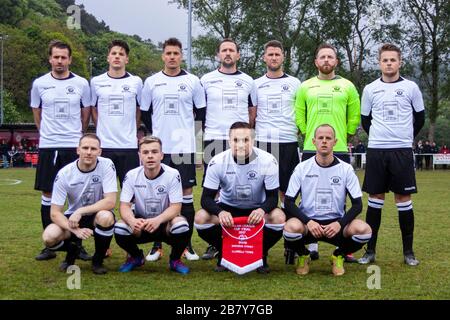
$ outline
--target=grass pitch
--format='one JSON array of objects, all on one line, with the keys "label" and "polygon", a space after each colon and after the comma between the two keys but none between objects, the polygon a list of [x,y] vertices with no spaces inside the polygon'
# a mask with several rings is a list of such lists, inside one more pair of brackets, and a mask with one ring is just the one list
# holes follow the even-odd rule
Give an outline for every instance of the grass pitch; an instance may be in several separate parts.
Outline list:
[{"label": "grass pitch", "polygon": [[[381,228],[378,241],[376,265],[380,272],[380,289],[369,289],[367,284],[373,284],[373,270],[359,264],[345,264],[347,274],[338,278],[332,276],[329,260],[333,247],[324,243],[319,244],[320,260],[312,262],[310,274],[303,277],[296,275],[294,266],[284,264],[282,240],[270,251],[269,262],[272,272],[268,275],[261,275],[254,272],[241,276],[229,272],[223,273],[212,272],[216,261],[202,261],[186,262],[191,268],[191,274],[184,276],[168,271],[168,245],[164,244],[165,254],[161,261],[146,264],[131,273],[121,274],[117,270],[124,260],[126,254],[112,241],[113,256],[105,261],[105,265],[110,271],[106,276],[96,276],[91,271],[89,262],[77,261],[81,271],[81,289],[68,289],[67,283],[72,275],[58,271],[58,267],[65,255],[60,252],[55,260],[39,262],[33,258],[42,249],[40,211],[40,193],[33,190],[35,169],[22,169],[0,169],[0,299],[165,299],[169,300],[188,299],[198,300],[211,299],[223,300],[232,299],[270,300],[339,299],[450,299],[450,249],[448,245],[450,241],[450,170],[417,172],[417,178],[419,193],[413,196],[415,216],[415,253],[421,264],[417,267],[407,267],[403,262],[398,216],[392,194],[387,195],[383,212]],[[193,243],[197,253],[201,255],[207,246],[194,231]],[[201,189],[197,185],[194,196],[196,209],[198,209]],[[89,253],[93,253],[94,241],[90,239],[83,242]],[[365,218],[367,195],[364,195],[364,208],[360,218]],[[151,247],[151,243],[141,246],[146,253]],[[354,254],[358,258],[363,254],[363,250]],[[363,174],[359,170],[358,175],[361,182]],[[198,171],[198,182],[202,174]]]}]

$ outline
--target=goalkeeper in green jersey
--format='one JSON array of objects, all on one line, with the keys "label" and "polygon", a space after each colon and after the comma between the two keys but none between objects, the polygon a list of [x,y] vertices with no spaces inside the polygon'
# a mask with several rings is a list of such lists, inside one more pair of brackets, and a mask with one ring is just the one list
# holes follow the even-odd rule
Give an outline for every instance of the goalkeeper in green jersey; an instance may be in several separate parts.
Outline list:
[{"label": "goalkeeper in green jersey", "polygon": [[340,76],[335,74],[335,69],[339,62],[335,48],[328,44],[321,44],[316,51],[315,60],[315,64],[318,70],[318,75],[302,83],[296,93],[295,108],[295,115],[296,125],[304,136],[304,145],[302,157],[302,162],[315,155],[316,149],[312,142],[314,131],[319,125],[327,123],[331,125],[335,128],[336,132],[337,143],[333,150],[335,155],[346,162],[350,163],[350,157],[347,153],[347,136],[355,134],[360,122],[360,101],[358,92],[352,82]]},{"label": "goalkeeper in green jersey", "polygon": [[[301,159],[302,162],[314,156],[316,152],[316,148],[312,143],[315,129],[322,124],[329,124],[335,128],[337,142],[333,149],[334,155],[345,162],[350,163],[350,158],[347,147],[347,137],[355,134],[360,122],[360,101],[358,92],[353,83],[346,79],[334,73],[339,61],[336,48],[329,44],[322,44],[316,49],[315,58],[315,65],[318,70],[318,75],[302,83],[296,93],[295,106],[295,118],[296,124],[300,131],[304,136],[304,146]],[[318,250],[317,243],[313,243],[309,247],[311,259],[318,259]],[[352,255],[344,257],[347,262],[356,262]]]}]

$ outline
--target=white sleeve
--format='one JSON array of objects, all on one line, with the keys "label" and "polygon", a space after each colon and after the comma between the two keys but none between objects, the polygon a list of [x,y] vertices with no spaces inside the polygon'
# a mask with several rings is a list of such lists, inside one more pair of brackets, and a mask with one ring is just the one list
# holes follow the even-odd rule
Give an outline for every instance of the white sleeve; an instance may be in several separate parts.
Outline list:
[{"label": "white sleeve", "polygon": [[297,165],[297,166],[294,171],[290,178],[288,186],[286,193],[286,197],[287,196],[294,198],[298,195],[297,194],[301,189],[301,183],[302,185],[301,177],[302,175],[300,165]]},{"label": "white sleeve", "polygon": [[206,107],[205,91],[204,90],[199,79],[197,77],[194,81],[193,100],[196,108],[198,109]]},{"label": "white sleeve", "polygon": [[82,95],[81,100],[83,108],[84,107],[90,107],[91,105],[91,92],[89,84],[87,80],[85,79],[83,79]]},{"label": "white sleeve", "polygon": [[53,186],[51,203],[56,205],[63,206],[65,204],[67,196],[67,190],[65,182],[64,175],[60,172],[59,171],[54,181],[54,185]]},{"label": "white sleeve", "polygon": [[174,175],[172,180],[171,181],[169,189],[169,200],[171,204],[176,203],[181,203],[183,200],[183,196],[181,180],[179,173],[175,174],[177,175]]},{"label": "white sleeve", "polygon": [[97,105],[98,97],[96,90],[95,79],[96,78],[92,79],[90,85],[91,83],[91,100],[90,105],[95,107]]},{"label": "white sleeve", "polygon": [[216,163],[214,157],[210,162],[207,169],[204,184],[203,186],[209,189],[216,190],[218,190],[220,186],[220,175],[218,171],[220,168],[220,164]]},{"label": "white sleeve", "polygon": [[354,172],[352,167],[348,167],[346,177],[346,188],[348,192],[351,196],[353,198],[357,198],[362,197],[362,192],[360,186],[359,181],[355,173]]},{"label": "white sleeve", "polygon": [[140,104],[140,109],[143,111],[148,111],[150,108],[151,103],[152,99],[152,90],[150,86],[150,83],[149,78],[147,78],[144,83],[141,93]]},{"label": "white sleeve", "polygon": [[424,104],[422,94],[418,86],[414,82],[414,85],[412,91],[412,96],[411,98],[413,107],[415,112],[419,112],[424,110]]},{"label": "white sleeve", "polygon": [[125,177],[123,183],[120,196],[120,201],[130,203],[134,195],[134,190],[133,183],[134,179],[132,175],[128,172]]},{"label": "white sleeve", "polygon": [[33,108],[39,108],[41,104],[41,98],[39,92],[38,86],[36,83],[36,81],[34,81],[32,87],[30,95],[30,106]]},{"label": "white sleeve", "polygon": [[117,185],[116,170],[113,162],[112,161],[108,161],[105,165],[103,171],[103,192],[106,193],[118,192]]},{"label": "white sleeve", "polygon": [[367,116],[370,114],[372,107],[372,100],[368,89],[367,86],[366,86],[363,91],[361,102],[361,115]]},{"label": "white sleeve", "polygon": [[273,157],[272,156],[272,160],[268,163],[266,168],[265,173],[264,183],[266,190],[273,190],[277,188],[279,188],[279,167],[277,160]]}]

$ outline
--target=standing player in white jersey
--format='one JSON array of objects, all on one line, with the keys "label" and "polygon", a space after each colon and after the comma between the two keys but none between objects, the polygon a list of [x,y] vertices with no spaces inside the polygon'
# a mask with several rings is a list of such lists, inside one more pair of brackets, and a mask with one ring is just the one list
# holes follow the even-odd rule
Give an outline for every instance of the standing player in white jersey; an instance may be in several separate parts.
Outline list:
[{"label": "standing player in white jersey", "polygon": [[[181,178],[177,170],[161,163],[163,156],[161,139],[153,136],[148,136],[141,139],[139,143],[139,153],[142,166],[134,169],[127,173],[120,198],[120,212],[122,220],[116,223],[114,233],[118,245],[128,253],[127,261],[119,268],[119,272],[128,272],[137,267],[142,266],[145,262],[143,251],[139,249],[138,244],[156,241],[164,241],[173,247],[169,260],[169,266],[170,270],[183,274],[189,273],[189,268],[183,264],[180,258],[188,243],[190,234],[187,219],[180,215],[183,200]],[[132,200],[135,204],[134,211],[132,207]]]},{"label": "standing player in white jersey", "polygon": [[[117,188],[116,175],[114,165],[110,159],[100,157],[101,153],[100,139],[94,134],[87,133],[81,138],[77,149],[78,159],[61,169],[55,179],[51,203],[51,216],[53,223],[46,228],[42,236],[45,244],[50,250],[59,251],[67,251],[65,263],[60,267],[61,271],[66,271],[69,266],[74,264],[79,251],[77,239],[87,240],[93,233],[95,242],[95,251],[92,261],[92,269],[95,274],[104,274],[108,271],[103,265],[103,261],[106,251],[109,247],[113,235],[114,221],[114,215],[112,211],[115,207]],[[67,198],[68,208],[63,210]]]},{"label": "standing player in white jersey", "polygon": [[126,66],[129,61],[129,54],[130,50],[128,45],[125,41],[119,40],[113,40],[108,46],[108,51],[107,60],[109,64],[108,71],[91,79],[91,94],[92,116],[96,128],[96,132],[102,142],[102,156],[111,159],[115,165],[121,187],[126,173],[132,169],[139,166],[139,159],[137,149],[137,128],[140,122],[140,109],[138,104],[142,88],[142,80],[126,71]]},{"label": "standing player in white jersey", "polygon": [[[323,241],[338,246],[332,255],[332,273],[337,276],[345,274],[344,265],[344,256],[360,249],[371,238],[371,227],[363,221],[355,218],[362,211],[362,195],[358,180],[351,165],[337,158],[333,153],[333,148],[337,141],[334,128],[327,124],[323,124],[316,128],[312,142],[317,151],[315,156],[298,164],[290,180],[285,200],[286,211],[288,219],[285,225],[283,234],[289,248],[299,255],[296,272],[301,275],[306,275],[309,271],[310,253],[304,245],[312,242]],[[346,195],[350,196],[352,207],[345,213]],[[295,203],[298,194],[301,194],[301,202],[298,208]]]},{"label": "standing player in white jersey", "polygon": [[[225,38],[218,45],[216,52],[220,65],[218,69],[206,74],[201,78],[201,82],[204,88],[207,102],[205,127],[204,134],[203,156],[204,162],[204,174],[203,179],[205,179],[209,161],[212,157],[228,148],[229,129],[232,124],[238,121],[249,123],[253,129],[254,126],[256,114],[256,90],[253,79],[248,75],[238,70],[237,64],[240,58],[240,47],[233,39]],[[201,259],[211,259],[218,254],[214,247],[209,246]]]},{"label": "standing player in white jersey", "polygon": [[415,83],[400,76],[401,58],[401,50],[393,44],[384,44],[379,51],[379,62],[382,76],[364,88],[362,99],[362,124],[369,137],[366,167],[363,190],[369,194],[368,205],[366,220],[372,228],[373,236],[367,247],[367,251],[358,263],[365,264],[375,262],[375,251],[377,236],[381,221],[381,213],[384,203],[385,193],[390,191],[394,192],[394,197],[399,216],[399,223],[402,235],[404,261],[407,265],[415,266],[420,263],[415,257],[413,249],[414,215],[411,194],[417,192],[414,167],[414,159],[412,147],[414,137],[418,134],[424,124],[425,116],[424,105],[421,91]]},{"label": "standing player in white jersey", "polygon": [[[219,154],[211,159],[205,178],[201,202],[203,208],[197,212],[195,218],[195,226],[201,238],[219,250],[218,261],[215,271],[226,271],[225,267],[221,266],[222,233],[220,225],[233,226],[233,217],[248,216],[248,224],[257,224],[264,218],[266,223],[263,230],[263,265],[257,269],[258,273],[266,273],[270,271],[267,261],[268,252],[282,236],[282,231],[285,220],[284,212],[277,207],[279,182],[278,173],[278,164],[275,158],[270,154],[253,146],[254,140],[253,130],[247,122],[237,122],[231,125],[229,132],[230,149]],[[221,192],[218,204],[215,200],[216,192]]]},{"label": "standing player in white jersey", "polygon": [[[181,213],[189,223],[191,239],[195,212],[193,201],[193,188],[196,184],[195,155],[196,151],[195,120],[204,123],[206,102],[204,92],[198,77],[185,71],[181,68],[182,58],[182,44],[177,38],[170,38],[163,43],[162,59],[164,63],[164,69],[156,74],[149,77],[145,80],[144,87],[142,92],[141,107],[143,111],[149,111],[151,116],[145,124],[148,130],[162,140],[164,157],[162,162],[167,165],[178,170],[182,179],[183,195],[183,201]],[[162,243],[155,243],[147,257],[147,261],[156,261],[162,256]],[[189,260],[199,260],[190,242],[183,255]]]},{"label": "standing player in white jersey", "polygon": [[[39,142],[39,155],[34,189],[42,191],[41,204],[41,218],[44,230],[51,222],[50,211],[53,183],[58,171],[67,164],[77,159],[76,149],[81,135],[87,128],[90,115],[90,88],[87,80],[73,73],[69,69],[72,59],[72,51],[70,45],[58,40],[52,40],[49,45],[48,50],[49,62],[52,68],[50,72],[34,80],[31,91],[31,106],[35,123],[40,135]],[[55,258],[56,254],[45,247],[35,260],[46,260]],[[82,247],[80,258],[87,261],[91,258]]]},{"label": "standing player in white jersey", "polygon": [[[255,84],[257,92],[257,114],[255,123],[257,147],[271,153],[277,160],[279,164],[279,176],[280,182],[279,195],[282,209],[284,209],[284,196],[288,186],[290,176],[299,162],[298,143],[298,130],[295,122],[294,105],[296,92],[301,83],[298,79],[283,72],[284,52],[282,43],[276,40],[273,40],[266,43],[264,47],[264,54],[263,59],[266,64],[267,71],[265,75],[255,80]],[[287,262],[293,263],[293,257],[287,249],[285,252]]]}]

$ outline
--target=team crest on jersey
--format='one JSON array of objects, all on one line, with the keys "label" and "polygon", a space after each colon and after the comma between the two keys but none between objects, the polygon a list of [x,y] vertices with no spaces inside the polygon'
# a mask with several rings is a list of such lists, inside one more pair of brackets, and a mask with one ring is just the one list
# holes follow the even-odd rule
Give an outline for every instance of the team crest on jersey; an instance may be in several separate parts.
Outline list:
[{"label": "team crest on jersey", "polygon": [[247,172],[247,176],[248,180],[257,180],[258,176],[257,172],[253,170]]},{"label": "team crest on jersey", "polygon": [[396,96],[397,97],[402,97],[404,94],[404,90],[402,89],[397,89],[395,90]]},{"label": "team crest on jersey", "polygon": [[333,88],[333,92],[340,92],[341,90],[340,86],[334,86]]},{"label": "team crest on jersey", "polygon": [[239,80],[235,81],[235,83],[236,87],[241,88],[243,87],[243,83],[240,81]]},{"label": "team crest on jersey", "polygon": [[184,92],[188,91],[185,89],[187,89],[187,85],[183,83],[182,83],[178,85],[178,91]]},{"label": "team crest on jersey", "polygon": [[290,92],[290,88],[288,84],[284,84],[280,87],[282,87],[282,92]]},{"label": "team crest on jersey", "polygon": [[331,182],[332,187],[334,185],[341,185],[342,178],[337,176],[334,176],[330,178]]},{"label": "team crest on jersey", "polygon": [[166,192],[166,187],[162,185],[160,185],[156,187],[156,190],[158,195],[165,194]]},{"label": "team crest on jersey", "polygon": [[75,94],[75,88],[73,86],[70,86],[66,87],[66,94]]},{"label": "team crest on jersey", "polygon": [[91,179],[93,185],[94,184],[100,183],[102,182],[102,178],[101,180],[100,176],[96,175],[93,175]]},{"label": "team crest on jersey", "polygon": [[130,88],[130,86],[126,84],[125,83],[122,87],[122,88],[124,92],[129,92]]}]

